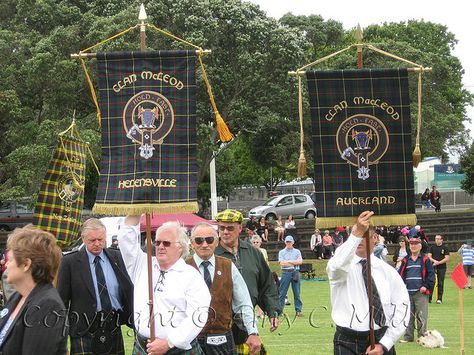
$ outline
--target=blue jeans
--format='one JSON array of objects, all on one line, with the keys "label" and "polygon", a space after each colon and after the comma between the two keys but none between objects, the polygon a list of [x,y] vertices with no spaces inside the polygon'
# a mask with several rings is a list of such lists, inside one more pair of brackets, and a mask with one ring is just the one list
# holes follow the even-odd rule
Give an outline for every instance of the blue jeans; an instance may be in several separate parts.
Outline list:
[{"label": "blue jeans", "polygon": [[428,209],[432,208],[431,207],[431,204],[429,200],[423,200],[422,202],[424,206]]},{"label": "blue jeans", "polygon": [[300,297],[300,290],[301,286],[300,275],[299,271],[290,272],[282,271],[282,274],[280,282],[279,295],[279,301],[281,309],[283,310],[285,305],[285,297],[288,291],[291,282],[292,289],[294,296],[294,304],[296,312],[301,312],[302,308],[302,303]]}]

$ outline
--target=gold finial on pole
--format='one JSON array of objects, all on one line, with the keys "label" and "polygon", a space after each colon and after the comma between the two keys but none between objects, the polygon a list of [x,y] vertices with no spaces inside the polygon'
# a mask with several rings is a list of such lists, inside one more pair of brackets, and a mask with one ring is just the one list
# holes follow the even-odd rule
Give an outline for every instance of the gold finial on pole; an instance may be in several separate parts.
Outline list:
[{"label": "gold finial on pole", "polygon": [[146,48],[146,26],[145,21],[147,18],[147,16],[143,2],[140,6],[140,9],[138,18],[140,22],[140,50],[145,52]]},{"label": "gold finial on pole", "polygon": [[358,24],[357,27],[354,32],[354,38],[356,39],[356,43],[358,44],[362,44],[363,36],[363,32],[360,26],[360,24]]},{"label": "gold finial on pole", "polygon": [[354,38],[356,39],[357,47],[357,65],[358,69],[362,69],[363,67],[363,61],[362,50],[363,46],[362,44],[363,36],[363,32],[359,24],[358,24],[356,29],[354,32]]}]

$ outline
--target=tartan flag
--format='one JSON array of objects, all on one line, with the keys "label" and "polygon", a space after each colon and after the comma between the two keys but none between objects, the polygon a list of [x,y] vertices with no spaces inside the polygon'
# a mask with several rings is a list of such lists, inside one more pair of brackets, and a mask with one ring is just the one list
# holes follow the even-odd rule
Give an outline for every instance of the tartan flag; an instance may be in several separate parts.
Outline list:
[{"label": "tartan flag", "polygon": [[84,189],[86,162],[87,144],[75,138],[64,136],[60,136],[58,140],[58,145],[54,153],[48,169],[40,189],[34,211],[33,220],[34,225],[53,234],[57,239],[60,244],[66,245],[77,239],[82,223],[82,219],[84,200]]},{"label": "tartan flag", "polygon": [[374,211],[373,223],[377,225],[404,224],[416,224],[411,146],[411,126],[409,104],[408,78],[406,69],[365,69],[354,70],[308,71],[307,77],[312,124],[312,135],[314,154],[316,205],[318,209],[317,227],[333,227],[341,225],[349,225],[354,222],[354,217],[366,210]]},{"label": "tartan flag", "polygon": [[194,51],[115,52],[97,54],[102,137],[101,171],[94,212],[112,215],[137,214],[157,212],[164,213],[197,212],[196,122],[195,81],[196,55]]}]

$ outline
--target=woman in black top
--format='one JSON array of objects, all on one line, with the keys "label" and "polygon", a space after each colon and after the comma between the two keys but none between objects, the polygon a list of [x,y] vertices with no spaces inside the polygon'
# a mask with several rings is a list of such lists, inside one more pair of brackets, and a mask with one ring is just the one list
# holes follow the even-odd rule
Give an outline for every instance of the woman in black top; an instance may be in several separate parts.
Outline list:
[{"label": "woman in black top", "polygon": [[57,291],[52,284],[57,272],[61,258],[61,250],[56,244],[56,240],[53,235],[30,225],[16,230],[9,236],[7,245],[8,253],[7,271],[8,275],[7,281],[15,287],[16,291],[0,314],[0,353],[4,355],[63,355],[67,353],[67,346],[66,309]]}]

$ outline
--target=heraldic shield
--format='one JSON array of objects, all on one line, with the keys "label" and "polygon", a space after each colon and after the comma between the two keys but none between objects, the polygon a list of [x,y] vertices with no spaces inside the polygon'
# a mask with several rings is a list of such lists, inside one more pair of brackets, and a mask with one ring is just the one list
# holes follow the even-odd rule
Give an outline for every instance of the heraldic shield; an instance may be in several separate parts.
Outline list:
[{"label": "heraldic shield", "polygon": [[408,73],[406,69],[366,69],[358,70],[306,71],[310,101],[315,177],[316,205],[318,209],[318,227],[331,227],[353,223],[353,217],[365,210],[375,211],[375,219],[379,218],[383,224],[412,224],[416,220],[414,206],[414,188],[412,162],[410,103],[408,87]]},{"label": "heraldic shield", "polygon": [[193,212],[197,211],[196,127],[195,76],[196,51],[151,51],[149,52],[97,53],[102,137],[102,151],[100,169],[100,178],[94,212],[112,215],[151,213]]}]

